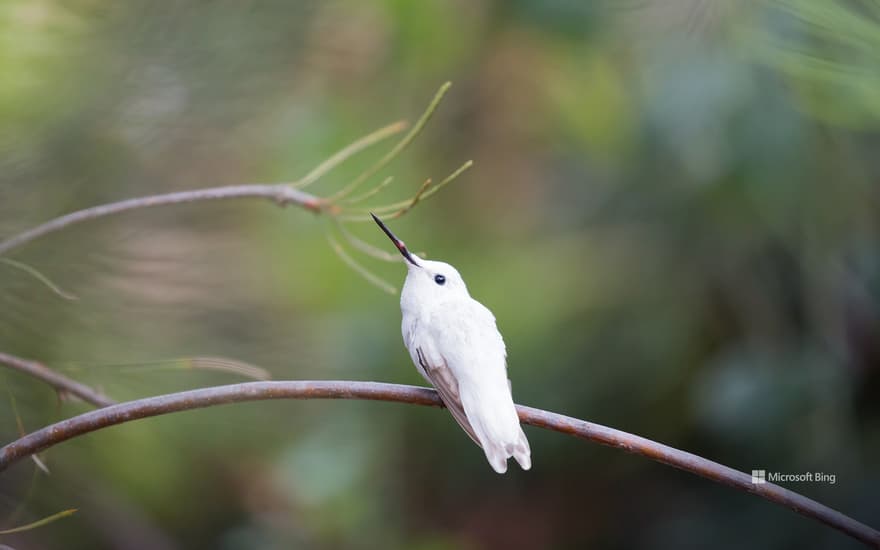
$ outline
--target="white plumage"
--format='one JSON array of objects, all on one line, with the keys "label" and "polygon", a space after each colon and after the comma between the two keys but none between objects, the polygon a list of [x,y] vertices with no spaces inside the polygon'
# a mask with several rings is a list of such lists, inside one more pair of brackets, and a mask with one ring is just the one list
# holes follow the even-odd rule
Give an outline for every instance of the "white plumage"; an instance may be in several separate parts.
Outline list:
[{"label": "white plumage", "polygon": [[402,332],[404,342],[418,370],[436,389],[457,422],[484,451],[491,466],[498,473],[506,472],[508,458],[512,457],[526,470],[531,467],[530,448],[516,413],[506,369],[506,348],[492,313],[469,295],[466,285],[455,268],[446,263],[421,259],[414,255],[374,216],[376,220],[407,260],[408,274],[401,294]]}]

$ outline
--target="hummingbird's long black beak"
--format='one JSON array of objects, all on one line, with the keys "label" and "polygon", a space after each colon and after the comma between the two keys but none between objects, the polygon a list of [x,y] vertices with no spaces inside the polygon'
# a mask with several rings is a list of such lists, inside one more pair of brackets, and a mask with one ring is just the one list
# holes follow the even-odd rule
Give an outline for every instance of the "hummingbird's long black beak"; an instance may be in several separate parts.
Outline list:
[{"label": "hummingbird's long black beak", "polygon": [[406,247],[403,241],[397,238],[391,231],[376,215],[371,212],[370,214],[374,220],[389,238],[408,262],[415,266],[420,267]]}]

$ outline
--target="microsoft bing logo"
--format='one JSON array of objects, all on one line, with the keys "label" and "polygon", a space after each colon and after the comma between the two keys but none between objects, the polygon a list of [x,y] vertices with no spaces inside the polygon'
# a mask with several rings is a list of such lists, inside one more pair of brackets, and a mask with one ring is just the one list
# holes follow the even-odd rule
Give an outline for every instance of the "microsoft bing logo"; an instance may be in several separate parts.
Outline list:
[{"label": "microsoft bing logo", "polygon": [[832,484],[836,484],[836,474],[832,474],[823,472],[810,472],[794,473],[768,472],[763,469],[755,469],[751,471],[751,482],[756,485],[771,482],[775,483],[784,482],[815,482]]}]

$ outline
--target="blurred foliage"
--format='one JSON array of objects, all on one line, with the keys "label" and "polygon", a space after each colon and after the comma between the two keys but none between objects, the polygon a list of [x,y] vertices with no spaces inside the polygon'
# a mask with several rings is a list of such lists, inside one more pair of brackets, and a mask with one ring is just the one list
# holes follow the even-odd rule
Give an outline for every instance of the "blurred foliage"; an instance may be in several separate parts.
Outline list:
[{"label": "blurred foliage", "polygon": [[872,0],[860,0],[852,2],[812,0],[775,0],[771,9],[761,14],[765,21],[764,29],[751,29],[745,34],[753,43],[755,55],[787,76],[801,105],[812,114],[827,121],[855,127],[876,128],[880,112],[880,10],[880,4]]},{"label": "blurred foliage", "polygon": [[[412,247],[457,265],[475,296],[495,312],[510,352],[510,374],[517,401],[623,428],[745,470],[834,472],[838,483],[791,486],[872,525],[880,525],[880,406],[880,245],[877,132],[880,120],[878,4],[867,0],[641,0],[637,2],[501,1],[147,2],[5,0],[0,9],[0,238],[74,209],[151,193],[257,181],[292,181],[360,135],[406,116],[412,122],[440,82],[456,83],[419,142],[370,183],[395,175],[380,202],[409,198],[428,176],[438,181],[468,158],[476,165],[454,185],[393,224]],[[142,421],[74,440],[43,454],[51,476],[25,461],[0,477],[0,527],[23,525],[71,507],[77,515],[0,541],[16,548],[704,548],[856,548],[839,534],[761,500],[616,451],[528,428],[535,468],[498,477],[445,412],[377,403],[292,402],[243,404]],[[25,271],[0,262],[0,350],[42,361],[119,399],[241,380],[234,373],[188,368],[180,357],[226,357],[267,368],[274,378],[375,380],[422,383],[401,344],[398,304],[343,264],[323,239],[329,222],[300,210],[241,202],[183,205],[92,221],[17,249],[9,258],[33,267],[80,300],[65,301]],[[87,410],[32,380],[5,369],[0,374],[26,430]],[[356,157],[309,189],[332,195],[382,155],[372,150]],[[389,245],[375,226],[351,225],[354,235],[383,249]],[[357,260],[397,284],[404,270],[360,256]],[[4,442],[19,434],[11,403],[0,419]]]}]

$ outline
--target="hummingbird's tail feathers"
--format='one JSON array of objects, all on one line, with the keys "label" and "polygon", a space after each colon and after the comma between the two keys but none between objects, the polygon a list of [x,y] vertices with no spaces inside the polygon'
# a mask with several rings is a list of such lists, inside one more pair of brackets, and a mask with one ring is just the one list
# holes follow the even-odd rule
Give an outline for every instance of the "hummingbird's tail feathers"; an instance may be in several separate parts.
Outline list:
[{"label": "hummingbird's tail feathers", "polygon": [[511,457],[512,455],[523,470],[529,470],[531,466],[530,449],[528,441],[521,427],[519,433],[518,442],[512,446]]},{"label": "hummingbird's tail feathers", "polygon": [[501,475],[507,472],[507,460],[510,455],[505,452],[499,445],[486,445],[484,449],[487,459],[494,471]]},{"label": "hummingbird's tail feathers", "polygon": [[493,416],[486,417],[470,418],[471,422],[479,438],[487,459],[494,470],[498,473],[506,473],[508,458],[514,458],[523,470],[531,469],[530,449],[529,444],[514,412],[511,423],[497,423],[498,418]]},{"label": "hummingbird's tail feathers", "polygon": [[508,458],[514,458],[524,470],[531,467],[529,444],[521,427],[513,401],[507,385],[475,384],[465,378],[465,383],[459,382],[461,402],[467,418],[488,461],[494,470],[499,473],[506,472]]},{"label": "hummingbird's tail feathers", "polygon": [[487,459],[491,466],[497,473],[502,474],[507,471],[507,463],[509,458],[514,458],[523,470],[527,470],[531,469],[530,449],[523,433],[521,436],[520,441],[503,445],[495,443],[488,443],[483,445]]}]

